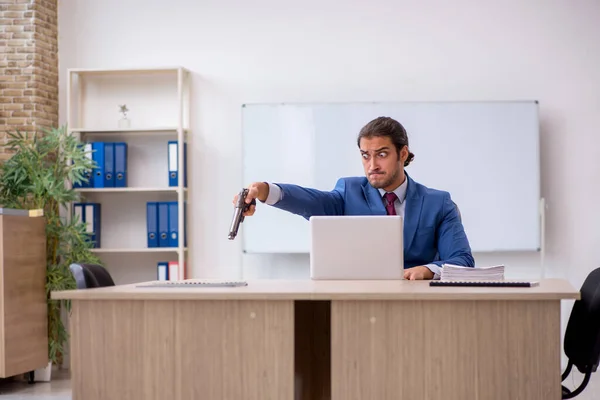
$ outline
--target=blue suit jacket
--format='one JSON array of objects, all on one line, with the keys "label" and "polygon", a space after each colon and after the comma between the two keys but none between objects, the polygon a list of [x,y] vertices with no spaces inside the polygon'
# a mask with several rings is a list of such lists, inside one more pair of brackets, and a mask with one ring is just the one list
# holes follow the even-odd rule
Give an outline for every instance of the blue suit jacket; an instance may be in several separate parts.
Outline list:
[{"label": "blue suit jacket", "polygon": [[[448,192],[428,188],[412,180],[407,174],[408,179],[404,223],[404,252],[405,268],[433,263],[440,266],[444,263],[473,267],[475,262],[457,209]],[[349,177],[339,179],[333,191],[323,191],[290,184],[276,183],[282,189],[282,198],[272,206],[302,216],[307,219],[314,215],[387,215],[379,190],[370,185],[366,177]]]}]

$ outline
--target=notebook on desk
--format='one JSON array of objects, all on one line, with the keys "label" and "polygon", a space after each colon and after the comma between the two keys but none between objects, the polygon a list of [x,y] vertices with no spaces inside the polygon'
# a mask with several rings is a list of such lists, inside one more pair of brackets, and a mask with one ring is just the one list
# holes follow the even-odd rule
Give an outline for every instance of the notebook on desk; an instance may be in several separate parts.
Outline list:
[{"label": "notebook on desk", "polygon": [[247,286],[247,281],[223,280],[209,280],[187,279],[188,280],[168,281],[156,281],[138,284],[135,286],[144,288],[155,287],[161,288],[184,287],[192,288],[195,287],[209,288],[220,287],[238,287]]}]

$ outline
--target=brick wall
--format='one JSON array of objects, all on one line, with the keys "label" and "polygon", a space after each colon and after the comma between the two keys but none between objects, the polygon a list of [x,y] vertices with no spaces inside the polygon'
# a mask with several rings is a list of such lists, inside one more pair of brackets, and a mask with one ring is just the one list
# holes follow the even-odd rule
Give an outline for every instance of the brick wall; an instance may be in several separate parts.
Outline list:
[{"label": "brick wall", "polygon": [[58,126],[58,65],[57,24],[57,0],[0,0],[0,161],[11,156],[4,148],[7,131],[35,131],[42,127]]}]

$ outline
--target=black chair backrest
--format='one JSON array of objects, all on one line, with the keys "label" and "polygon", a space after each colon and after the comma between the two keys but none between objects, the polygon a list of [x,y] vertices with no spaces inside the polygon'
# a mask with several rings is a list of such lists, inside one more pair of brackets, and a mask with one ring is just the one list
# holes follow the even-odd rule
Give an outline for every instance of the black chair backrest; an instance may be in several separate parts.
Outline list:
[{"label": "black chair backrest", "polygon": [[106,269],[100,265],[90,264],[79,264],[75,263],[70,265],[70,269],[74,277],[78,289],[85,289],[110,286],[114,286],[115,284],[112,278]]},{"label": "black chair backrest", "polygon": [[94,277],[98,283],[98,287],[115,286],[115,284],[111,276],[107,270],[103,267],[99,265],[93,264],[81,264],[85,271],[87,269]]},{"label": "black chair backrest", "polygon": [[580,290],[581,298],[574,303],[565,333],[564,344],[565,353],[571,363],[578,368],[581,373],[591,372],[595,372],[598,366],[600,359],[600,267],[590,273],[585,280]]},{"label": "black chair backrest", "polygon": [[94,287],[98,287],[98,284],[94,277],[89,270],[83,268],[81,264],[77,264],[73,263],[69,267],[76,282],[76,289],[86,289]]}]

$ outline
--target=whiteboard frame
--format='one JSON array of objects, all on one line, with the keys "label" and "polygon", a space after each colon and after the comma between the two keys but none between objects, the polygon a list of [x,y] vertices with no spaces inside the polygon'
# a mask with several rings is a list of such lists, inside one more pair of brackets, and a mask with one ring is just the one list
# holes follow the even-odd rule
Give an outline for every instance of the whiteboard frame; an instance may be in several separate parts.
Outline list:
[{"label": "whiteboard frame", "polygon": [[[539,200],[537,230],[537,245],[535,249],[531,248],[477,250],[472,251],[479,254],[492,253],[529,252],[534,251],[540,253],[540,262],[542,270],[542,277],[544,274],[545,256],[545,236],[546,214],[547,204],[541,193],[541,159],[539,108],[539,101],[531,99],[523,99],[519,100],[437,100],[427,101],[423,100],[409,101],[404,100],[392,101],[313,101],[271,102],[252,102],[242,103],[241,108],[241,132],[242,160],[241,164],[243,185],[247,185],[251,183],[245,181],[244,167],[245,165],[245,156],[244,145],[246,138],[244,132],[244,109],[253,106],[267,106],[271,107],[282,106],[298,106],[313,107],[339,105],[381,105],[386,106],[400,104],[483,104],[506,103],[514,104],[519,103],[526,103],[535,104],[536,108],[537,118],[536,158],[537,171],[536,188]],[[310,250],[297,252],[293,251],[273,251],[265,252],[249,250],[246,247],[246,243],[243,238],[245,234],[242,230],[241,234],[243,242],[242,249],[243,253],[252,254],[307,254]]]}]

